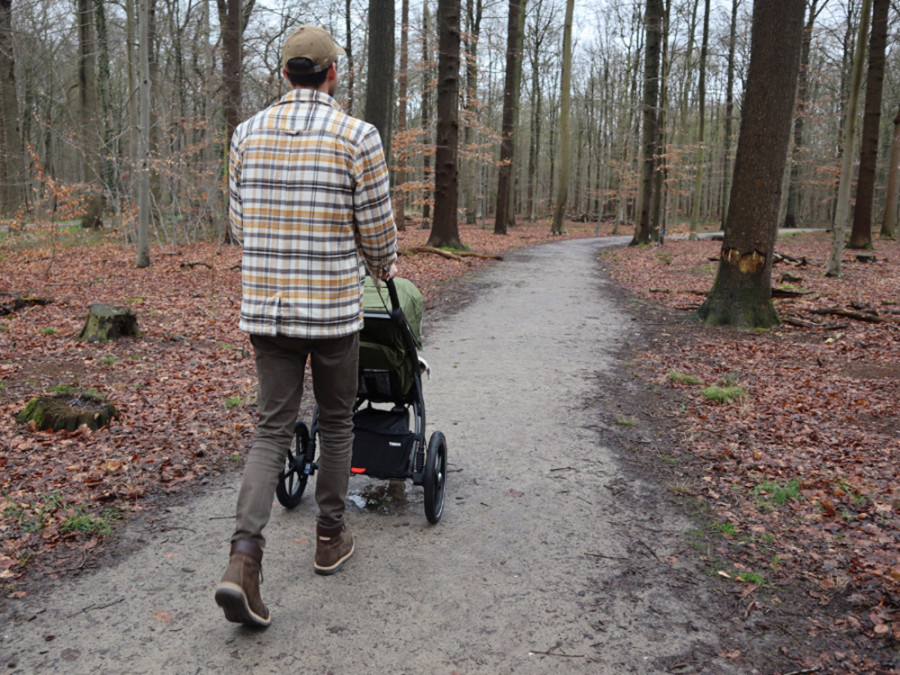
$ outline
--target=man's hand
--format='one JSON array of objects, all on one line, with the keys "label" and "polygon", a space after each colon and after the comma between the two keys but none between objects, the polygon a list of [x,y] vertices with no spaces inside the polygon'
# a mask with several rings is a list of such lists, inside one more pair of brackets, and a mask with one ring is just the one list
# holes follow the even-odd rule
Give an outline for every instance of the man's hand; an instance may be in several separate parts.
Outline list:
[{"label": "man's hand", "polygon": [[396,264],[393,262],[388,270],[383,270],[380,277],[382,281],[386,281],[396,276],[398,272]]}]

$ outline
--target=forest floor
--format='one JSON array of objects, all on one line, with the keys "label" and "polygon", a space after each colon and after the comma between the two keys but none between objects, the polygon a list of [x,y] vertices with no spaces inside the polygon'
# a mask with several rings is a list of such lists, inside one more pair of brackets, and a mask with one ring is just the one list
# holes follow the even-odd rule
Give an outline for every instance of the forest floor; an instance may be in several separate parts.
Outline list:
[{"label": "forest floor", "polygon": [[[691,317],[714,280],[719,242],[668,239],[664,246],[608,249],[601,263],[621,288],[621,302],[635,304],[651,336],[639,344],[623,345],[623,378],[611,387],[618,411],[597,412],[620,435],[649,430],[666,440],[667,452],[636,450],[629,462],[697,513],[702,523],[688,553],[705,559],[710,573],[731,583],[736,612],[774,616],[790,610],[792,642],[808,646],[782,655],[808,672],[897,672],[900,637],[900,353],[900,253],[895,242],[875,241],[875,262],[857,262],[853,252],[846,252],[842,280],[822,276],[830,239],[825,233],[781,236],[773,282],[782,291],[775,303],[786,324],[767,332],[742,332],[702,325]],[[38,589],[41,576],[60,577],[91,568],[114,537],[107,536],[127,514],[153,509],[155,500],[235,471],[247,450],[254,420],[255,377],[246,337],[237,330],[240,249],[207,244],[154,248],[151,268],[134,270],[132,249],[110,234],[86,244],[83,233],[13,236],[0,241],[0,416],[10,421],[32,396],[75,388],[95,388],[113,400],[122,417],[110,430],[46,433],[13,422],[0,424],[0,579],[3,597],[20,598]],[[427,311],[439,312],[457,302],[454,283],[491,260],[471,257],[455,260],[428,253],[411,253],[401,258],[400,271],[423,289]],[[137,310],[145,337],[97,346],[73,342],[93,301],[128,306]],[[551,241],[548,223],[516,226],[503,238],[477,227],[461,227],[461,239],[473,251],[499,256],[507,249]],[[429,232],[412,228],[401,234],[401,249],[424,245]],[[594,236],[594,224],[568,224],[570,238]]]}]

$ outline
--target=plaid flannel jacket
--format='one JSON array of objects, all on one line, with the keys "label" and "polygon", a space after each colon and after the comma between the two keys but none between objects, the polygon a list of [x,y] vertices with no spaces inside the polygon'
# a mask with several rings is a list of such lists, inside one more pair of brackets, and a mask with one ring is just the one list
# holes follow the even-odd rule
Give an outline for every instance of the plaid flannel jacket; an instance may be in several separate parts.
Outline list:
[{"label": "plaid flannel jacket", "polygon": [[229,169],[229,210],[233,234],[243,245],[240,329],[253,334],[278,335],[308,339],[337,338],[359,331],[362,327],[362,294],[365,264],[377,277],[396,260],[396,233],[391,206],[388,171],[379,134],[372,125],[342,112],[332,97],[314,90],[296,89],[237,127],[231,141]]}]

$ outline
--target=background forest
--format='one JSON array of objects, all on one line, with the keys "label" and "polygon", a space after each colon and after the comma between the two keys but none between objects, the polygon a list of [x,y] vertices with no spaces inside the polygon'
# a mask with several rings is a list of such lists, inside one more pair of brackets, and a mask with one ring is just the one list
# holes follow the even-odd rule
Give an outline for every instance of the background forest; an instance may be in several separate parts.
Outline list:
[{"label": "background forest", "polygon": [[[437,2],[413,0],[320,0],[300,2],[237,0],[83,0],[62,4],[45,0],[0,0],[0,149],[0,213],[13,226],[83,217],[88,225],[103,221],[134,232],[142,174],[149,182],[152,241],[187,241],[224,236],[223,183],[226,141],[232,126],[286,92],[280,73],[280,49],[286,34],[301,22],[325,25],[345,48],[338,98],[351,114],[373,117],[377,96],[390,118],[378,125],[390,146],[396,197],[405,197],[405,213],[430,220],[432,202],[438,53]],[[549,217],[559,199],[559,146],[565,0],[463,0],[460,6],[459,155],[459,216],[469,222],[487,223],[496,210],[505,91],[512,90],[514,151],[510,181],[514,216],[531,220]],[[721,223],[726,209],[749,54],[751,0],[666,0],[659,97],[665,136],[658,157],[665,182],[664,225]],[[635,221],[641,160],[641,119],[646,3],[578,0],[573,7],[570,143],[567,210],[569,219]],[[797,108],[780,221],[789,226],[830,226],[835,209],[842,154],[842,131],[863,0],[807,0]],[[889,14],[874,188],[875,226],[884,214],[893,121],[900,101],[895,39],[897,12]],[[518,87],[507,87],[507,39],[510,28],[519,29],[516,66]],[[509,21],[510,9],[522,5],[518,27]]]}]

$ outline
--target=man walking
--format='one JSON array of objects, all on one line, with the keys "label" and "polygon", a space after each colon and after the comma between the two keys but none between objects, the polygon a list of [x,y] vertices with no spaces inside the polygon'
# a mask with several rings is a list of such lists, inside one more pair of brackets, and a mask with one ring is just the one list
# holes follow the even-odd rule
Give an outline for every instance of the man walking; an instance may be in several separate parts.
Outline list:
[{"label": "man walking", "polygon": [[258,425],[242,479],[228,566],[214,596],[229,621],[267,627],[272,619],[260,596],[261,564],[265,541],[262,532],[269,519],[279,473],[285,461],[301,399],[305,362],[310,359],[321,441],[315,492],[318,508],[314,570],[320,574],[335,574],[354,552],[354,542],[344,520],[353,438],[352,407],[356,398],[359,332],[362,327],[363,264],[375,278],[386,279],[395,274],[396,234],[390,200],[389,176],[379,135],[374,126],[343,113],[333,98],[337,85],[337,58],[345,52],[324,29],[302,25],[287,38],[283,50],[283,72],[293,89],[279,101],[238,126],[231,141],[229,175],[229,209],[233,234],[243,244],[240,328],[251,335],[258,377]]}]

